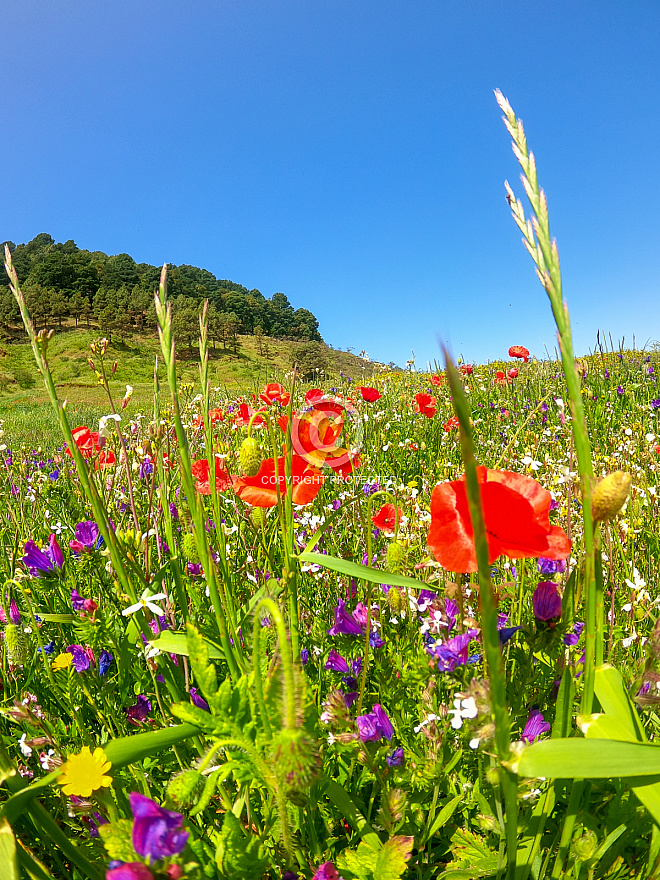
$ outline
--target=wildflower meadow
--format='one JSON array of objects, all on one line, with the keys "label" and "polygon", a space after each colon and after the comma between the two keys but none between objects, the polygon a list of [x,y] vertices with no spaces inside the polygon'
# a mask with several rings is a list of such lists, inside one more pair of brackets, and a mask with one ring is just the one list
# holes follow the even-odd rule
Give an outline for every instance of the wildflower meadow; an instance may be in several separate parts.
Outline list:
[{"label": "wildflower meadow", "polygon": [[12,444],[9,422],[0,449],[3,508],[0,535],[3,700],[0,719],[0,876],[81,880],[244,880],[343,880],[656,877],[660,871],[660,748],[654,741],[660,724],[658,474],[660,458],[660,353],[619,348],[600,335],[591,354],[576,361],[547,207],[521,123],[501,94],[496,93],[522,174],[527,210],[507,183],[508,202],[551,307],[559,338],[557,359],[535,360],[520,339],[504,340],[501,364],[457,363],[444,351],[434,373],[382,370],[368,385],[346,374],[305,382],[293,372],[236,396],[210,386],[206,309],[199,317],[200,376],[194,395],[180,393],[165,268],[155,300],[166,383],[154,379],[153,406],[138,413],[129,388],[116,387],[106,339],[92,344],[91,364],[108,399],[99,424],[71,425],[48,368],[49,333],[35,331],[7,251],[7,273],[61,430],[49,449]]}]

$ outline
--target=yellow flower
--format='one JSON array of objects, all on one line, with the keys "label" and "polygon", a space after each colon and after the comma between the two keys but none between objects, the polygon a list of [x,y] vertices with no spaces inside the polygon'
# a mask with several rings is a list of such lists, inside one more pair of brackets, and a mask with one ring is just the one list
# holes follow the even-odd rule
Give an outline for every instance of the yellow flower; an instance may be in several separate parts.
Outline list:
[{"label": "yellow flower", "polygon": [[71,664],[73,659],[73,655],[69,652],[65,652],[58,655],[52,663],[52,670],[59,670],[68,668]]},{"label": "yellow flower", "polygon": [[64,765],[62,773],[58,780],[58,784],[62,785],[65,794],[69,796],[89,797],[93,791],[103,787],[109,787],[112,783],[112,777],[104,775],[112,766],[102,748],[96,748],[93,755],[90,751],[89,747],[85,746],[80,753],[70,756]]}]

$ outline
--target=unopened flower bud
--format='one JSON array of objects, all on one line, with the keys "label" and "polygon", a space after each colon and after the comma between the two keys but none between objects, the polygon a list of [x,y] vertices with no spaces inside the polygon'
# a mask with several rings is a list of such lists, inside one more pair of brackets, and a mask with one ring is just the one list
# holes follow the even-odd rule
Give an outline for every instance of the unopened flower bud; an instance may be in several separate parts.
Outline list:
[{"label": "unopened flower bud", "polygon": [[313,782],[318,770],[318,757],[315,743],[305,731],[301,729],[284,728],[273,737],[271,756],[273,768],[276,776],[281,785],[289,792],[297,792],[307,787]]},{"label": "unopened flower bud", "polygon": [[241,468],[246,476],[250,477],[254,476],[258,473],[261,466],[262,458],[261,451],[255,438],[247,437],[244,440],[240,448],[239,455],[239,460]]},{"label": "unopened flower bud", "polygon": [[251,522],[255,529],[260,530],[265,527],[267,521],[267,517],[265,509],[261,508],[253,508],[250,515]]},{"label": "unopened flower bud", "polygon": [[387,554],[387,566],[389,571],[394,574],[400,574],[405,567],[407,554],[405,549],[401,544],[394,540],[388,547]]},{"label": "unopened flower bud", "polygon": [[594,831],[585,828],[579,836],[571,842],[571,853],[578,861],[585,861],[590,859],[594,854],[596,850],[598,842],[598,838]]},{"label": "unopened flower bud", "polygon": [[592,515],[595,522],[611,520],[622,508],[629,495],[632,479],[630,474],[622,471],[617,471],[607,475],[596,485],[592,493]]},{"label": "unopened flower bud", "polygon": [[173,776],[170,781],[167,788],[167,796],[180,808],[189,808],[196,802],[204,786],[204,777],[199,771],[192,769],[187,769]]},{"label": "unopened flower bud", "polygon": [[399,613],[403,607],[404,601],[403,597],[400,591],[394,587],[390,587],[386,597],[388,605],[393,612]]},{"label": "unopened flower bud", "polygon": [[5,629],[4,636],[8,663],[13,666],[23,665],[27,660],[29,656],[29,640],[21,627],[14,624],[8,624]]},{"label": "unopened flower bud", "polygon": [[181,547],[183,554],[187,561],[194,563],[200,562],[196,542],[194,535],[191,533],[187,533],[182,537]]}]

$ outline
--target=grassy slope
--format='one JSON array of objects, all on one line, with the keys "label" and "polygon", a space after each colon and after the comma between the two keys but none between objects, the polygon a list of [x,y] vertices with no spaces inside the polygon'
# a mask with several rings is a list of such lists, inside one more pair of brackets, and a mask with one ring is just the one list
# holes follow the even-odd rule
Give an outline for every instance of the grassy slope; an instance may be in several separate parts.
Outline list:
[{"label": "grassy slope", "polygon": [[[4,420],[5,442],[51,445],[56,425],[29,343],[25,342],[2,343],[0,350],[0,420]],[[49,344],[49,361],[61,399],[68,401],[69,419],[72,424],[91,423],[101,415],[112,410],[88,363],[91,356],[90,343],[99,336],[96,329],[87,330],[65,327],[56,331]],[[210,351],[210,373],[212,385],[234,395],[260,389],[266,382],[280,380],[291,367],[291,354],[295,344],[286,341],[268,339],[268,357],[259,354],[255,337],[242,336],[238,356],[219,347]],[[122,343],[115,337],[108,350],[107,363],[117,362],[117,369],[111,383],[117,408],[128,383],[135,389],[129,412],[151,413],[153,397],[153,375],[156,356],[161,352],[156,336],[134,336]],[[366,381],[373,375],[375,367],[352,354],[327,348],[326,354],[331,376],[343,371],[357,380]],[[192,382],[199,391],[198,358],[194,349],[192,358],[186,349],[179,352],[178,375],[181,383]],[[159,371],[161,383],[166,384],[162,366]]]}]

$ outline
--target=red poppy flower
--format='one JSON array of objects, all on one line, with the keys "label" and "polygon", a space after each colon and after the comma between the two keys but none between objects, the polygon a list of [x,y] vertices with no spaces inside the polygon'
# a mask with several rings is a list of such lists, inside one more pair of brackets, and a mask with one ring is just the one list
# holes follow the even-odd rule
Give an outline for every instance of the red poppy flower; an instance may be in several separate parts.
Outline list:
[{"label": "red poppy flower", "polygon": [[424,393],[415,394],[415,412],[422,414],[428,418],[432,418],[437,411],[436,404],[436,398]]},{"label": "red poppy flower", "polygon": [[[105,449],[99,445],[100,439],[99,432],[92,432],[87,426],[79,426],[72,430],[73,440],[84,458],[89,460],[98,455],[93,465],[96,469],[103,468],[115,464],[116,458],[113,449]],[[68,456],[73,457],[71,451],[68,448],[64,450]]]},{"label": "red poppy flower", "polygon": [[[209,420],[212,425],[219,421],[224,421],[224,415],[221,409],[217,408],[209,409]],[[201,414],[195,417],[193,422],[193,426],[197,428],[203,426],[204,422],[202,415]]]},{"label": "red poppy flower", "polygon": [[[270,458],[263,461],[258,473],[252,477],[245,476],[234,478],[234,490],[243,501],[255,507],[265,508],[277,506],[277,485],[283,498],[286,492],[284,457],[277,458],[278,474],[276,479],[274,458]],[[324,479],[319,470],[309,466],[303,458],[294,454],[292,460],[291,482],[293,486],[292,499],[294,504],[302,505],[307,504],[315,498],[323,483]]]},{"label": "red poppy flower", "polygon": [[529,350],[523,346],[515,345],[510,347],[508,352],[510,357],[518,358],[522,359],[526,364],[529,360]]},{"label": "red poppy flower", "polygon": [[507,371],[507,377],[511,380],[513,380],[517,378],[519,374],[519,372],[517,368],[512,368]]},{"label": "red poppy flower", "polygon": [[500,385],[507,385],[509,381],[506,376],[504,372],[498,370],[494,379],[494,383]]},{"label": "red poppy flower", "polygon": [[[238,411],[234,417],[234,421],[237,426],[243,427],[248,425],[252,417],[257,411],[244,402],[241,402]],[[264,424],[264,416],[257,415],[252,424],[257,425]]]},{"label": "red poppy flower", "polygon": [[[392,503],[385,503],[372,518],[372,522],[375,528],[386,533],[394,533],[396,522],[395,508]],[[396,512],[400,524],[403,514],[401,508],[398,508]]]},{"label": "red poppy flower", "polygon": [[317,402],[323,398],[324,394],[322,390],[316,388],[308,389],[304,399],[308,405],[312,405]]},{"label": "red poppy flower", "polygon": [[444,377],[439,375],[433,375],[431,378],[431,382],[434,386],[439,387],[441,387],[444,383]]},{"label": "red poppy flower", "polygon": [[[202,495],[211,495],[210,480],[210,467],[207,459],[201,459],[194,462],[191,468],[191,472],[196,481],[195,486],[196,491]],[[231,478],[222,467],[220,457],[216,455],[216,462],[215,466],[216,476],[216,489],[220,492],[224,491],[231,486]]]},{"label": "red poppy flower", "polygon": [[473,366],[469,364],[464,364],[460,366],[460,372],[464,375],[472,375],[473,373]]},{"label": "red poppy flower", "polygon": [[260,396],[260,399],[269,405],[271,405],[276,402],[284,406],[288,405],[290,399],[290,395],[280,383],[268,383],[265,387]]},{"label": "red poppy flower", "polygon": [[[486,527],[490,564],[502,554],[512,558],[534,558],[565,559],[570,554],[571,543],[563,529],[550,523],[549,514],[552,495],[532,478],[511,472],[491,470],[479,465],[477,471],[481,488],[481,495]],[[436,559],[446,570],[465,573],[478,571],[465,480],[463,476],[460,480],[441,484],[434,488],[431,498],[432,521],[427,544]]]},{"label": "red poppy flower", "polygon": [[458,417],[454,415],[444,424],[444,431],[449,432],[459,427],[459,422]]},{"label": "red poppy flower", "polygon": [[379,400],[381,396],[380,392],[376,388],[364,386],[358,386],[357,390],[361,393],[363,400],[367,402],[375,402]]},{"label": "red poppy flower", "polygon": [[305,413],[296,413],[293,419],[291,435],[294,451],[312,467],[320,468],[325,465],[346,478],[361,462],[360,457],[338,443],[344,424],[344,409],[331,401],[329,408],[319,402],[313,409]]}]

